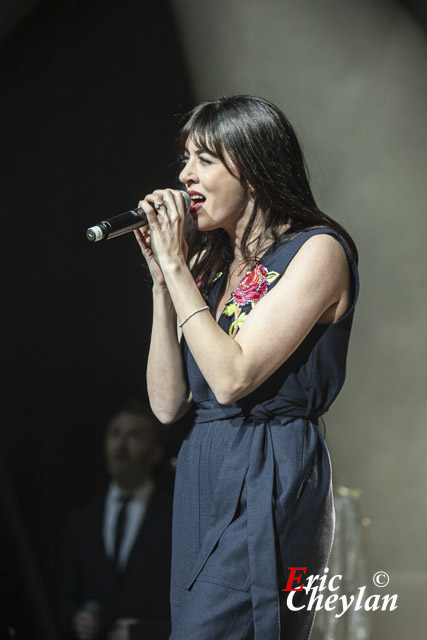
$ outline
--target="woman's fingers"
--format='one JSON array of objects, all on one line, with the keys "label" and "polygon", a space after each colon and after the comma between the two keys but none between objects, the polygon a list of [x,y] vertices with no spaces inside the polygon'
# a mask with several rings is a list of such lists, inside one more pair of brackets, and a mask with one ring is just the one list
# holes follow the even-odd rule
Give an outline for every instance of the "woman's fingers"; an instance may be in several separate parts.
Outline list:
[{"label": "woman's fingers", "polygon": [[174,196],[176,206],[182,218],[184,218],[187,212],[187,208],[182,191],[173,190],[172,192],[173,198]]},{"label": "woman's fingers", "polygon": [[156,211],[157,215],[163,214],[163,216],[171,221],[184,218],[186,211],[184,200],[181,192],[173,189],[163,189],[154,191],[153,193],[146,196],[146,201],[150,202]]},{"label": "woman's fingers", "polygon": [[148,222],[150,226],[156,223],[156,212],[154,208],[154,203],[151,199],[151,194],[150,194],[143,199],[145,200],[140,200],[138,204],[138,208],[141,208],[145,213],[147,217]]},{"label": "woman's fingers", "polygon": [[149,225],[135,235],[147,260],[153,257],[160,266],[166,260],[174,259],[179,253],[186,257],[187,248],[183,238],[185,210],[185,203],[181,192],[170,189],[162,189],[146,195],[144,199],[140,201],[138,206],[144,211]]},{"label": "woman's fingers", "polygon": [[150,231],[149,226],[144,226],[134,230],[135,236],[140,246],[143,251],[150,249]]},{"label": "woman's fingers", "polygon": [[177,213],[180,219],[183,220],[185,216],[186,212],[186,207],[185,203],[184,198],[181,191],[168,189],[167,193],[170,199],[171,207],[175,213]]}]

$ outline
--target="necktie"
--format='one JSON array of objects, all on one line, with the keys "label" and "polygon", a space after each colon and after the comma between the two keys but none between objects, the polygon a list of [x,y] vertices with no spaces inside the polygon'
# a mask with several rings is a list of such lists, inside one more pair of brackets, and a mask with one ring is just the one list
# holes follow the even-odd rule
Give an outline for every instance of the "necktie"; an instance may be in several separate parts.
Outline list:
[{"label": "necktie", "polygon": [[115,536],[114,549],[114,563],[117,570],[120,570],[119,563],[120,551],[123,540],[126,524],[127,514],[127,510],[130,499],[130,496],[123,496],[119,499],[121,507],[120,506],[116,522]]}]

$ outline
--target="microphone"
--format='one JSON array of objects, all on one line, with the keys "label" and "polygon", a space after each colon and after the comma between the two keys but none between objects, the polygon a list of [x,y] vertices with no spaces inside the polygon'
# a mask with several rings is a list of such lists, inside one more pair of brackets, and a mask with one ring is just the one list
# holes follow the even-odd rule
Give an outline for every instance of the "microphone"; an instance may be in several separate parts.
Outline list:
[{"label": "microphone", "polygon": [[[127,211],[111,218],[104,220],[86,230],[86,238],[92,242],[97,242],[106,239],[111,239],[131,231],[140,227],[148,225],[147,215],[141,207],[136,209]],[[185,213],[188,213],[191,203],[191,198],[188,193],[184,191],[180,191],[184,199]]]}]

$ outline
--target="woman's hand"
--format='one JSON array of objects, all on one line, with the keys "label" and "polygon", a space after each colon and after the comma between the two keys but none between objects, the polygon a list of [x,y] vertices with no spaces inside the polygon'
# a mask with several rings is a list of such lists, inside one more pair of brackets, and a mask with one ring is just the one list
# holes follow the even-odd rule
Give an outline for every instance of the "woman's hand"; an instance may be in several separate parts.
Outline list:
[{"label": "woman's hand", "polygon": [[154,191],[137,204],[143,209],[147,216],[149,226],[137,229],[135,234],[145,259],[148,265],[155,284],[166,286],[162,271],[165,266],[169,266],[175,263],[185,263],[187,254],[187,246],[184,236],[185,204],[181,192],[170,189]]},{"label": "woman's hand", "polygon": [[[161,270],[156,261],[151,245],[151,238],[149,225],[135,229],[134,233],[143,255],[147,263],[154,285],[154,286],[158,285],[160,287],[166,287],[165,281]],[[141,206],[141,200],[138,206]]]}]

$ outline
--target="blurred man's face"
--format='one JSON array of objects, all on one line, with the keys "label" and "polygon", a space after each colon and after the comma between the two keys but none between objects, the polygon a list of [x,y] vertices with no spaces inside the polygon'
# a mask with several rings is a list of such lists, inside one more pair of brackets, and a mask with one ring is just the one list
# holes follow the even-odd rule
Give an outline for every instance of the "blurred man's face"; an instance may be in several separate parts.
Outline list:
[{"label": "blurred man's face", "polygon": [[159,460],[161,453],[161,447],[156,441],[149,419],[132,412],[122,412],[114,416],[107,427],[105,441],[105,452],[107,471],[111,477],[121,488],[130,490],[137,486],[150,476],[152,468]]}]

